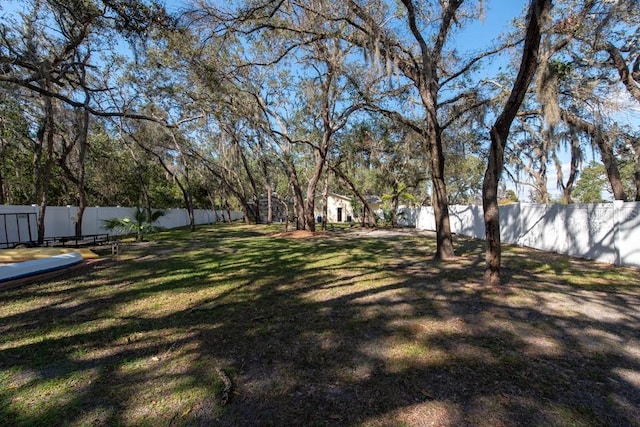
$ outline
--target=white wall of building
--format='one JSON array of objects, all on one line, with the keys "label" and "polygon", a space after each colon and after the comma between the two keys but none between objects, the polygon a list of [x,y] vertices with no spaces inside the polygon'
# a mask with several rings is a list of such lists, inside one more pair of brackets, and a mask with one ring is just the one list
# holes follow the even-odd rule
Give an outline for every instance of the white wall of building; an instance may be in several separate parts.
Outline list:
[{"label": "white wall of building", "polygon": [[[327,197],[327,223],[347,222],[348,217],[354,220],[355,218],[350,198],[337,195],[329,194]],[[316,211],[315,217],[322,216],[322,199],[320,199],[315,203]],[[338,222],[338,208],[342,209],[341,220]]]}]

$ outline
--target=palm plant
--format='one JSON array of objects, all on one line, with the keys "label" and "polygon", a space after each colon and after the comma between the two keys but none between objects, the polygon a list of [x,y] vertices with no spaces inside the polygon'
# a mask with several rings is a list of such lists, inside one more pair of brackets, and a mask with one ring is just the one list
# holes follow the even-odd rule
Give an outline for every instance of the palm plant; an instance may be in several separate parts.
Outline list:
[{"label": "palm plant", "polygon": [[132,219],[128,217],[122,218],[113,218],[104,220],[104,228],[111,231],[114,230],[120,230],[125,233],[136,233],[136,241],[141,241],[144,239],[144,235],[158,231],[161,227],[154,225],[155,222],[161,217],[165,215],[165,212],[160,210],[144,210],[138,207],[137,207]]}]

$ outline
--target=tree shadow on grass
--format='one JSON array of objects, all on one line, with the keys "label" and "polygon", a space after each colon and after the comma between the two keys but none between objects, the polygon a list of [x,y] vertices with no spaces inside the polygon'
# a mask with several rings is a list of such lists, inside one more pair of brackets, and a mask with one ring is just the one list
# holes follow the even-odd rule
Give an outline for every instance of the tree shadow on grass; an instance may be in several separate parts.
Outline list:
[{"label": "tree shadow on grass", "polygon": [[[1,295],[3,344],[0,349],[0,425],[10,420],[16,425],[355,425],[637,425],[640,421],[640,329],[638,288],[626,288],[623,293],[537,281],[534,272],[516,270],[508,293],[501,294],[482,288],[471,246],[461,262],[444,264],[424,260],[434,243],[410,238],[348,240],[344,237],[297,241],[270,239],[260,232],[228,239],[234,251],[212,253],[205,249],[213,243],[200,236],[195,251],[182,243],[178,253],[112,265],[72,279],[27,287]],[[223,406],[226,376],[234,382],[229,402]]]}]

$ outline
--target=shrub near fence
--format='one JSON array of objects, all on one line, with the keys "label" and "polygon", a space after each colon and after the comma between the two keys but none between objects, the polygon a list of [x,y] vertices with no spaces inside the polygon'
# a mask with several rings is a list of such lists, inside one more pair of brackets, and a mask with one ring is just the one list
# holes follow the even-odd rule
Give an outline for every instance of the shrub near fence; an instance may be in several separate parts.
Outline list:
[{"label": "shrub near fence", "polygon": [[[619,202],[601,204],[545,205],[522,203],[500,206],[501,238],[502,242],[619,265],[640,267],[640,202]],[[482,206],[470,206],[452,205],[449,210],[452,232],[458,234],[480,239],[485,239],[483,212]],[[421,207],[415,223],[417,229],[435,231],[435,220],[432,207]]]},{"label": "shrub near fence", "polygon": [[[112,236],[118,234],[120,230],[105,230],[104,225],[104,220],[115,218],[134,217],[135,208],[115,207],[88,207],[84,211],[82,229],[83,235],[108,234]],[[64,236],[74,236],[78,209],[74,206],[59,207],[51,206],[46,209],[45,222],[45,238],[50,238]],[[165,214],[155,223],[164,228],[177,228],[189,225],[189,218],[187,209],[165,209]],[[195,210],[194,213],[196,225],[215,223],[219,217],[228,220],[228,211]],[[0,248],[4,242],[16,241],[17,232],[13,229],[17,227],[14,221],[7,221],[6,226],[0,223]],[[31,206],[0,205],[0,213],[30,213],[39,215],[39,206]],[[37,221],[31,221],[31,233],[33,240],[37,239]],[[231,211],[231,221],[244,218],[244,213],[236,211]],[[28,230],[21,230],[20,236],[29,236]],[[27,226],[21,221],[18,225],[23,228]]]}]

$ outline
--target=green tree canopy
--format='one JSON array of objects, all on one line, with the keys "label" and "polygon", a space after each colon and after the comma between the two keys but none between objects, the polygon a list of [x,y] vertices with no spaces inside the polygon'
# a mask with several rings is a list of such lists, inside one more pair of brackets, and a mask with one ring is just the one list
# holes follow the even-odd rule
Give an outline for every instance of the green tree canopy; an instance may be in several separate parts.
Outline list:
[{"label": "green tree canopy", "polygon": [[584,168],[577,182],[573,195],[574,195],[574,199],[580,203],[599,203],[603,202],[602,192],[606,190],[608,183],[604,166],[600,163],[592,161]]}]

